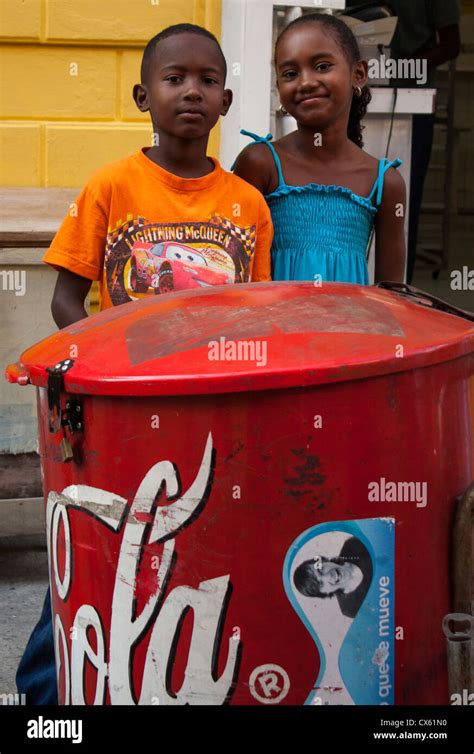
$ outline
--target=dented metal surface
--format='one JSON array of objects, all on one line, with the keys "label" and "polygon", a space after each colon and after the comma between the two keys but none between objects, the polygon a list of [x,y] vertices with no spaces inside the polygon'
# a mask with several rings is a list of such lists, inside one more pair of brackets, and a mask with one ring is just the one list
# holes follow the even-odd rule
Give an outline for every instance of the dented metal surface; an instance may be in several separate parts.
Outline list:
[{"label": "dented metal surface", "polygon": [[24,353],[19,363],[8,366],[7,377],[12,381],[45,385],[45,367],[67,358],[73,346],[78,355],[75,365],[64,377],[65,387],[70,393],[112,395],[190,394],[273,389],[358,379],[432,365],[474,352],[474,325],[465,319],[440,312],[385,290],[346,284],[325,284],[322,288],[303,282],[214,286],[212,290],[184,291],[129,304],[123,311],[108,310],[64,329]]}]

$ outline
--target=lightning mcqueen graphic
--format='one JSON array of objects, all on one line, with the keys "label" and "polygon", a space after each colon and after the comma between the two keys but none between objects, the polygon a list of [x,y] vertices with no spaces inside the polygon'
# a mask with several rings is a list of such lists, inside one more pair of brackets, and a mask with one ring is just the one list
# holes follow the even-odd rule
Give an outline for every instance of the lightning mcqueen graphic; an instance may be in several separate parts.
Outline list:
[{"label": "lightning mcqueen graphic", "polygon": [[146,293],[151,286],[157,294],[176,290],[231,283],[234,283],[234,275],[231,270],[217,264],[213,264],[205,254],[201,251],[183,244],[172,242],[153,243],[135,242],[132,248],[130,263],[130,287],[133,292]]}]

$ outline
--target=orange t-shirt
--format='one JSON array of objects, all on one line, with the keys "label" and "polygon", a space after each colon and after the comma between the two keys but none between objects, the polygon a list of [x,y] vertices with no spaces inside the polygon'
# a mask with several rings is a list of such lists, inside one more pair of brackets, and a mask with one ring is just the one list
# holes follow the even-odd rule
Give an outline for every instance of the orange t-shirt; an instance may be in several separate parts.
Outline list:
[{"label": "orange t-shirt", "polygon": [[228,283],[270,280],[270,250],[273,234],[270,212],[264,199],[258,190],[233,174],[226,172],[215,158],[211,158],[215,166],[212,172],[200,178],[182,178],[164,170],[146,156],[144,147],[138,153],[106,166],[95,173],[84,187],[61,226],[43,260],[56,268],[64,268],[91,280],[99,280],[101,309],[135,300],[149,294]]}]

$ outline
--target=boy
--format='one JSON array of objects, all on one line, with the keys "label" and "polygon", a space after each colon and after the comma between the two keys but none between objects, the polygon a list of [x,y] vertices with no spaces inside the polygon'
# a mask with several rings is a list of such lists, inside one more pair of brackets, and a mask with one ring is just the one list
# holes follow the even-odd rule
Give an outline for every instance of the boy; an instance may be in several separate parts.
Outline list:
[{"label": "boy", "polygon": [[82,191],[43,260],[60,269],[52,304],[53,317],[60,328],[86,316],[84,302],[92,280],[100,280],[100,309],[139,298],[148,293],[220,283],[270,279],[269,249],[272,232],[270,216],[265,202],[259,193],[242,180],[223,170],[217,160],[206,156],[209,133],[220,116],[227,113],[232,101],[232,91],[225,89],[226,63],[217,41],[212,34],[194,25],[182,24],[167,28],[151,40],[145,49],[141,69],[141,83],[134,86],[133,95],[139,111],[150,112],[156,144],[95,173]]},{"label": "boy", "polygon": [[[83,189],[42,260],[59,270],[51,307],[55,323],[61,328],[87,316],[84,302],[93,280],[99,280],[101,309],[135,300],[150,294],[166,295],[168,291],[227,283],[270,280],[270,249],[273,232],[268,208],[260,192],[239,178],[223,170],[217,160],[206,156],[209,134],[219,117],[226,114],[232,102],[232,91],[225,89],[226,63],[217,39],[205,29],[189,24],[179,24],[166,29],[154,37],[145,48],[141,69],[141,83],[134,86],[133,95],[139,111],[150,112],[154,135],[154,146],[97,171]],[[26,693],[27,704],[57,704],[50,598],[48,590],[41,618],[30,639],[17,673],[19,693]]]}]

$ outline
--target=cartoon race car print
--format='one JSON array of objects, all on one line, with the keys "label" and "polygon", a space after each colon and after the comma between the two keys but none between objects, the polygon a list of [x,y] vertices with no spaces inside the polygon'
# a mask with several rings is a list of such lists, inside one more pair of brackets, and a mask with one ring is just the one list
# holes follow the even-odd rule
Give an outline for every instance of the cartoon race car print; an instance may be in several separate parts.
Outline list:
[{"label": "cartoon race car print", "polygon": [[133,292],[146,293],[150,287],[154,289],[156,293],[164,293],[169,291],[230,283],[234,281],[234,276],[231,270],[211,263],[203,251],[175,242],[162,242],[157,244],[140,242],[134,242],[130,262],[130,287]]}]

